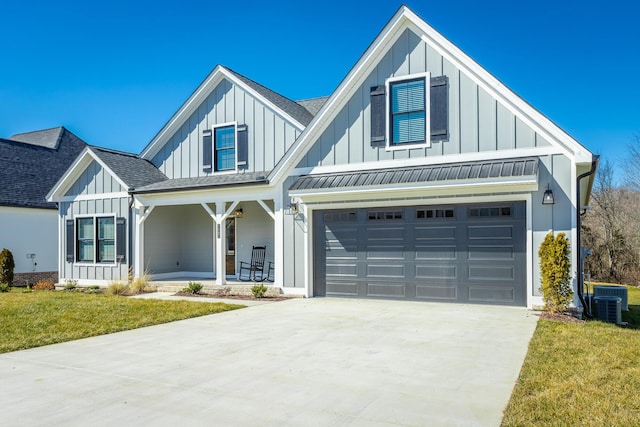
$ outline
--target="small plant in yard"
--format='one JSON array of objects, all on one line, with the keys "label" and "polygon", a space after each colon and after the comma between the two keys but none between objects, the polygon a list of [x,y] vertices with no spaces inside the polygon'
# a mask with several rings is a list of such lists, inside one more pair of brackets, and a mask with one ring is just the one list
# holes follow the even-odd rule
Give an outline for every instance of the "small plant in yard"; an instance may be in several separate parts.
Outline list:
[{"label": "small plant in yard", "polygon": [[97,285],[92,285],[88,287],[87,287],[84,292],[88,294],[99,294],[101,291],[99,286]]},{"label": "small plant in yard", "polygon": [[0,283],[8,284],[9,285],[13,284],[14,274],[15,265],[13,255],[9,249],[5,248],[0,252]]},{"label": "small plant in yard", "polygon": [[261,283],[253,286],[252,285],[251,291],[254,297],[257,298],[263,298],[267,290],[267,287],[262,283]]},{"label": "small plant in yard", "polygon": [[149,287],[149,275],[146,271],[141,275],[131,279],[129,283],[130,288],[133,293],[138,294],[145,292]]},{"label": "small plant in yard", "polygon": [[77,280],[70,279],[66,279],[65,282],[64,290],[68,291],[72,291],[76,289],[77,287]]},{"label": "small plant in yard", "polygon": [[541,290],[546,310],[552,313],[560,313],[566,311],[573,298],[573,291],[570,282],[571,281],[570,270],[571,264],[569,255],[570,251],[570,245],[569,240],[564,233],[560,233],[554,238],[553,232],[549,232],[540,246],[538,253],[540,261],[541,283]]},{"label": "small plant in yard", "polygon": [[124,295],[128,293],[129,292],[129,288],[128,284],[125,284],[121,282],[111,282],[107,288],[107,293],[111,295]]},{"label": "small plant in yard", "polygon": [[0,292],[9,292],[11,288],[11,286],[9,284],[5,283],[0,283]]},{"label": "small plant in yard", "polygon": [[188,287],[184,288],[182,291],[186,293],[196,294],[200,294],[203,288],[202,284],[198,282],[191,282],[191,280],[188,284]]},{"label": "small plant in yard", "polygon": [[55,289],[55,285],[53,281],[48,279],[44,279],[39,281],[34,285],[32,289],[38,291],[54,291]]}]

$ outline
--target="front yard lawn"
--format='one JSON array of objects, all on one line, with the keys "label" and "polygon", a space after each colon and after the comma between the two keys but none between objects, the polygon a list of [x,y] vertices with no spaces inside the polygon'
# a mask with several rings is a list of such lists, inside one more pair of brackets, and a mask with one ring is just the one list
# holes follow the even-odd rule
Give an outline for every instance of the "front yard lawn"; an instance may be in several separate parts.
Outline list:
[{"label": "front yard lawn", "polygon": [[640,288],[629,287],[629,312],[623,312],[623,320],[630,324],[624,327],[593,320],[578,324],[546,320],[539,321],[516,385],[504,415],[502,426],[639,426],[640,420]]},{"label": "front yard lawn", "polygon": [[16,289],[8,293],[0,293],[0,324],[2,328],[0,335],[0,353],[8,352],[121,331],[194,317],[236,309],[244,306],[219,303],[206,303],[177,300],[173,301],[146,299],[137,299],[108,295],[94,295],[77,292],[51,291],[41,291],[24,293]]}]

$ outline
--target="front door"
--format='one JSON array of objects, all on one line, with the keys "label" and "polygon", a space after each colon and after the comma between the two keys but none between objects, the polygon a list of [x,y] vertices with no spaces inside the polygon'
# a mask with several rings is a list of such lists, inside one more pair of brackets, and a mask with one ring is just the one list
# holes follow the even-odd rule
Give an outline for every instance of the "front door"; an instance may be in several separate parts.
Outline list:
[{"label": "front door", "polygon": [[236,237],[235,229],[236,229],[236,217],[232,217],[226,219],[226,276],[236,276],[236,261],[235,257]]}]

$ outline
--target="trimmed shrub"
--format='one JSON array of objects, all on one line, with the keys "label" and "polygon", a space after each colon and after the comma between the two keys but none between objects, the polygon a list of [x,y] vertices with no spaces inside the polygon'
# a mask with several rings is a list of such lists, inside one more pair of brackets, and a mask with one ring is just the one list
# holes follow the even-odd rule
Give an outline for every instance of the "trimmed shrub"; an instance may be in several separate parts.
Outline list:
[{"label": "trimmed shrub", "polygon": [[88,294],[97,294],[101,293],[101,290],[99,286],[97,285],[91,285],[86,288],[84,292]]},{"label": "trimmed shrub", "polygon": [[569,240],[564,233],[560,233],[554,238],[553,232],[549,232],[540,246],[538,253],[540,261],[541,283],[541,290],[546,311],[553,313],[562,312],[566,311],[573,299],[573,290],[571,285],[570,266],[571,268],[570,255],[570,245]]},{"label": "trimmed shrub", "polygon": [[191,280],[188,284],[188,287],[184,288],[181,292],[196,294],[200,294],[203,288],[202,284],[198,282],[191,282]]},{"label": "trimmed shrub", "polygon": [[45,280],[41,280],[36,283],[32,288],[33,290],[40,291],[54,291],[55,289],[55,285],[53,281],[46,279]]},{"label": "trimmed shrub", "polygon": [[8,284],[4,283],[0,283],[0,293],[7,292],[9,292],[11,288],[12,287]]},{"label": "trimmed shrub", "polygon": [[267,287],[262,283],[261,283],[253,286],[252,285],[251,291],[254,297],[257,298],[263,298],[267,290]]},{"label": "trimmed shrub", "polygon": [[14,273],[15,265],[13,256],[11,252],[5,247],[0,253],[0,283],[4,283],[12,286],[14,278]]}]

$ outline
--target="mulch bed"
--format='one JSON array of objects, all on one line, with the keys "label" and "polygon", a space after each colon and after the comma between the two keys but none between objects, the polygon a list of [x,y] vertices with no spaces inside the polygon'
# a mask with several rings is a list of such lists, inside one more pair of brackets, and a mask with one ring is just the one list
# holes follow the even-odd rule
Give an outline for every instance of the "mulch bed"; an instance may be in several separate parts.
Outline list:
[{"label": "mulch bed", "polygon": [[542,312],[539,319],[556,321],[568,323],[585,323],[585,320],[579,319],[569,314],[565,313],[556,313]]}]

